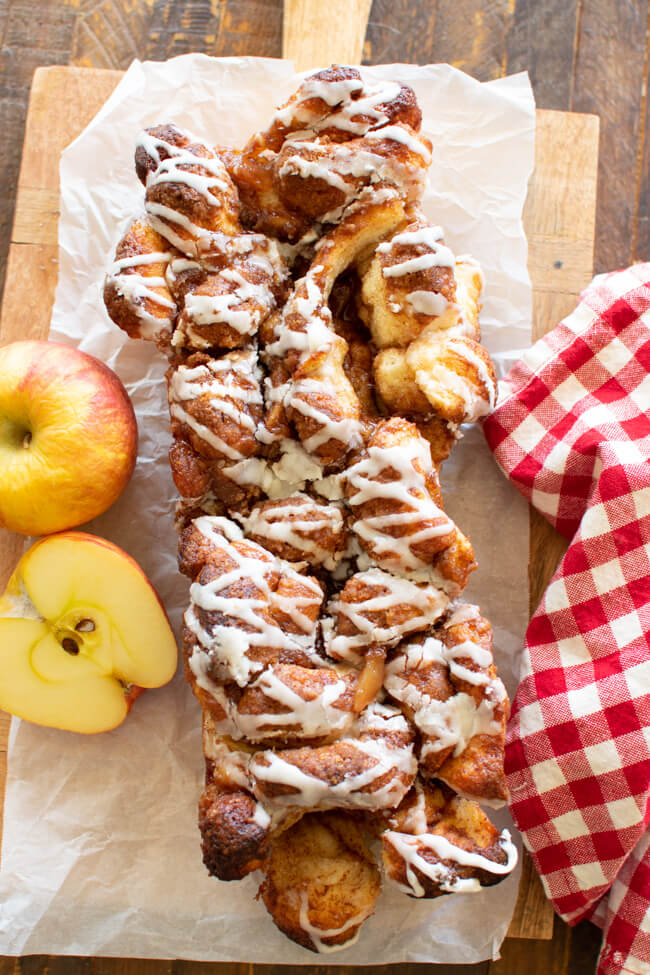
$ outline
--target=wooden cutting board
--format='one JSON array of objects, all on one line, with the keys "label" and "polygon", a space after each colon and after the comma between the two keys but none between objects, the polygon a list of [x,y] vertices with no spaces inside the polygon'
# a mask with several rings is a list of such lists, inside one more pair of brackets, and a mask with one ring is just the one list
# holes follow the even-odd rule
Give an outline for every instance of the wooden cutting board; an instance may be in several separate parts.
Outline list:
[{"label": "wooden cutting board", "polygon": [[[92,119],[122,77],[121,72],[67,67],[37,68],[31,90],[6,283],[0,319],[0,345],[21,338],[46,338],[58,274],[57,232],[60,153]],[[529,244],[529,266],[534,292],[534,339],[545,333],[575,305],[578,293],[592,278],[599,123],[596,116],[538,110],[535,167],[529,190],[524,218]],[[526,856],[517,905],[509,937],[551,939],[554,916],[530,861]],[[541,517],[531,511],[529,584],[531,612],[536,606],[564,548],[564,542]],[[0,592],[23,548],[23,538],[0,530]],[[0,816],[6,769],[8,716],[0,712]]]}]

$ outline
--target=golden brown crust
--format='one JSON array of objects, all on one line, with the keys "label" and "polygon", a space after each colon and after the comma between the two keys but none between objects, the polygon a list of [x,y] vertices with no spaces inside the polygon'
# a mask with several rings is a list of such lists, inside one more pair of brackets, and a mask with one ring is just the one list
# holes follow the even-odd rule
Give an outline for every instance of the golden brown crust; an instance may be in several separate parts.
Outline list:
[{"label": "golden brown crust", "polygon": [[[165,281],[166,268],[176,252],[164,238],[154,231],[144,218],[136,218],[117,245],[114,262],[106,277],[103,293],[104,304],[111,319],[132,338],[144,338],[154,340],[164,349],[168,346],[176,320],[178,309]],[[160,260],[151,260],[151,255],[160,255]]]},{"label": "golden brown crust", "polygon": [[370,438],[366,448],[346,471],[344,484],[348,501],[355,519],[354,525],[360,544],[377,565],[385,569],[408,570],[430,565],[455,541],[457,529],[441,508],[442,500],[436,470],[432,463],[427,443],[420,436],[415,425],[396,417],[378,424]]},{"label": "golden brown crust", "polygon": [[[454,267],[436,264],[425,266],[427,257],[433,259],[434,236],[443,248],[445,242],[423,218],[419,218],[398,231],[388,243],[378,248],[363,277],[361,292],[360,314],[369,327],[373,340],[378,348],[405,347],[418,336],[424,327],[435,321],[437,330],[456,324],[458,316],[455,310],[456,286]],[[413,270],[395,275],[391,272],[412,266]]]},{"label": "golden brown crust", "polygon": [[[417,792],[413,790],[390,820],[391,829],[383,834],[382,841],[383,863],[387,876],[412,896],[431,898],[462,888],[462,882],[473,881],[481,886],[490,886],[503,880],[503,872],[492,872],[490,863],[505,867],[509,857],[499,833],[476,803],[446,793],[439,788],[420,786]],[[488,861],[485,866],[462,864],[462,852],[459,859],[450,855],[455,848]],[[436,848],[435,843],[428,845],[427,837],[439,837],[447,843],[441,846],[442,854]]]},{"label": "golden brown crust", "polygon": [[[310,77],[279,111],[268,129],[254,135],[239,156],[231,162],[230,171],[242,199],[242,223],[256,231],[270,234],[283,240],[296,241],[318,220],[335,221],[341,208],[354,201],[379,174],[387,184],[396,187],[406,200],[411,201],[419,195],[431,148],[430,143],[419,135],[421,113],[412,89],[402,85],[384,85],[386,99],[376,98],[365,86],[355,69],[334,67]],[[357,171],[350,161],[361,151],[374,158],[374,165]],[[323,84],[338,86],[339,100],[332,104],[322,97]],[[391,138],[391,129],[404,130],[404,137]],[[291,138],[295,131],[301,131],[301,140]]]},{"label": "golden brown crust", "polygon": [[222,161],[212,149],[172,124],[143,130],[136,151],[136,171],[145,184],[145,206],[151,223],[162,236],[189,257],[197,257],[200,239],[215,233],[235,234],[239,232],[239,203],[237,191]]},{"label": "golden brown crust", "polygon": [[295,494],[283,499],[265,501],[253,507],[245,523],[247,536],[280,558],[293,562],[306,562],[312,568],[325,566],[332,569],[339,563],[347,544],[348,534],[344,518],[339,508],[316,500],[304,494]]},{"label": "golden brown crust", "polygon": [[224,881],[238,880],[262,866],[268,853],[270,838],[270,828],[261,826],[255,819],[257,804],[253,797],[243,791],[223,792],[213,784],[207,784],[199,800],[199,828],[201,835],[203,861],[209,873]]},{"label": "golden brown crust", "polygon": [[353,939],[364,920],[373,913],[381,888],[379,872],[364,839],[363,828],[341,814],[329,813],[324,815],[308,815],[274,839],[260,892],[263,901],[277,926],[292,940],[313,951],[321,950],[321,946],[343,945]]}]

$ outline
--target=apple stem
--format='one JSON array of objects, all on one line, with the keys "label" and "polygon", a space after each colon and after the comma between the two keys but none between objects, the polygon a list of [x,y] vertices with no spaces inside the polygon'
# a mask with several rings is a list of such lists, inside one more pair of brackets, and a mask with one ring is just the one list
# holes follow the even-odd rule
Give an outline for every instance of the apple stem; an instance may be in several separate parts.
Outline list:
[{"label": "apple stem", "polygon": [[30,447],[32,439],[32,435],[31,431],[27,431],[24,436],[22,443],[23,448],[27,449]]}]

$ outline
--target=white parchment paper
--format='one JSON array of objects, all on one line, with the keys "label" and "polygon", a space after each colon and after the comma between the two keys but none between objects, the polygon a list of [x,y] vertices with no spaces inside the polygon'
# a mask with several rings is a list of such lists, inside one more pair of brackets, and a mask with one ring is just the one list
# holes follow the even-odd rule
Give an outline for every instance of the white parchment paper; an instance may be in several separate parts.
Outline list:
[{"label": "white parchment paper", "polygon": [[[0,954],[82,954],[299,964],[313,964],[317,957],[283,938],[255,896],[258,877],[227,885],[209,877],[201,863],[196,805],[203,778],[199,708],[179,674],[169,687],[140,697],[125,723],[113,732],[89,738],[12,721],[0,880]],[[116,541],[137,559],[156,585],[177,629],[187,596],[187,583],[176,570],[176,539],[172,526],[174,490],[167,464],[169,433],[163,377],[165,364],[152,345],[128,339],[108,320],[101,301],[101,284],[115,244],[130,216],[142,206],[142,191],[131,161],[138,129],[171,120],[218,144],[241,145],[297,86],[291,63],[264,59],[216,59],[189,54],[166,63],[134,63],[97,117],[63,155],[61,165],[60,274],[50,336],[99,356],[119,373],[132,395],[140,431],[139,458],[134,478],[120,501],[88,529]],[[423,207],[430,219],[445,226],[447,243],[458,253],[472,252],[487,272],[482,324],[485,341],[502,373],[530,342],[531,294],[521,213],[533,160],[534,102],[525,74],[482,85],[448,66],[391,65],[363,69],[366,78],[403,80],[415,89],[424,115],[423,127],[434,143],[434,162]],[[444,467],[443,488],[447,508],[473,542],[480,565],[466,593],[494,623],[497,663],[509,689],[513,691],[517,656],[527,619],[528,516],[525,503],[498,472],[478,430],[469,431]],[[470,963],[496,956],[514,907],[519,873],[494,889],[415,902],[387,886],[357,945],[327,958],[329,962],[371,964],[406,961]]]}]

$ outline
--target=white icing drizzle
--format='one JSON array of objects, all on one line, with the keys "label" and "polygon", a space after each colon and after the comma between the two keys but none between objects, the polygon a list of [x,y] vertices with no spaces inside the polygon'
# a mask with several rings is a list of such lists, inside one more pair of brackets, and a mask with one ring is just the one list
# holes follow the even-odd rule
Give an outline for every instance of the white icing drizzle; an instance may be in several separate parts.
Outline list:
[{"label": "white icing drizzle", "polygon": [[[454,646],[449,646],[431,635],[422,644],[410,643],[392,660],[386,665],[384,685],[391,696],[405,704],[414,712],[414,723],[426,737],[422,749],[422,756],[452,748],[454,756],[461,754],[475,735],[501,736],[503,732],[501,716],[495,719],[495,708],[503,702],[506,692],[500,679],[491,677],[489,670],[493,662],[491,651],[469,640]],[[458,692],[443,700],[432,698],[408,679],[409,674],[432,663],[439,663],[446,667],[452,677],[486,689],[478,705],[470,693]],[[479,669],[475,671],[458,660],[469,660]]]},{"label": "white icing drizzle", "polygon": [[[449,346],[476,369],[479,379],[487,394],[487,407],[486,412],[494,407],[496,401],[497,387],[496,382],[493,378],[487,365],[482,357],[476,352],[474,348],[461,338],[452,336],[447,339]],[[472,422],[485,413],[480,413],[475,416],[468,417],[468,422]]]},{"label": "white icing drizzle", "polygon": [[[427,833],[415,836],[394,831],[386,831],[383,835],[384,840],[390,844],[405,862],[407,884],[397,884],[404,891],[417,897],[424,897],[425,889],[417,877],[415,869],[431,880],[447,893],[470,892],[477,892],[481,886],[477,877],[463,879],[457,876],[454,868],[440,861],[451,861],[461,867],[468,867],[503,876],[511,872],[517,863],[518,854],[508,830],[504,829],[500,835],[497,845],[507,856],[506,863],[499,863],[477,852],[471,852],[453,844],[442,835]],[[431,851],[438,859],[432,863],[421,854],[423,849]]]},{"label": "white icing drizzle", "polygon": [[[400,85],[393,82],[383,82],[374,86],[365,85],[361,79],[354,78],[329,81],[313,78],[307,80],[301,87],[298,98],[277,112],[274,120],[286,126],[291,126],[297,122],[315,132],[330,128],[334,128],[357,135],[363,135],[370,129],[387,123],[390,117],[378,106],[391,102],[399,95]],[[321,98],[329,108],[340,105],[338,111],[330,113],[306,108],[304,103],[313,98]],[[360,97],[353,99],[352,95],[360,93]]]},{"label": "white icing drizzle", "polygon": [[[362,458],[348,469],[345,476],[348,487],[348,501],[353,511],[366,503],[380,500],[385,502],[383,513],[363,516],[352,523],[353,530],[381,568],[415,570],[429,564],[414,552],[414,546],[429,540],[454,533],[454,524],[435,503],[428,491],[423,473],[432,467],[429,444],[421,437],[415,436],[406,443],[401,442],[392,446],[369,446]],[[381,480],[381,475],[392,470],[391,480]]]},{"label": "white icing drizzle", "polygon": [[[153,202],[145,199],[145,206],[151,226],[174,246],[190,257],[198,256],[199,241],[201,237],[208,234],[207,230],[195,224],[183,214],[165,205]],[[186,235],[179,234],[173,228],[174,224],[186,231]]]},{"label": "white icing drizzle", "polygon": [[109,273],[116,274],[124,269],[129,268],[156,263],[168,263],[172,257],[172,252],[148,252],[114,260]]},{"label": "white icing drizzle", "polygon": [[[185,313],[192,323],[199,325],[225,323],[242,335],[254,334],[262,319],[266,317],[274,306],[273,294],[266,283],[255,284],[247,280],[236,267],[220,271],[220,278],[237,285],[231,293],[216,295],[200,294],[190,291],[185,298]],[[241,307],[250,302],[254,307]]]},{"label": "white icing drizzle", "polygon": [[406,295],[406,300],[411,306],[415,313],[433,317],[440,317],[445,313],[450,304],[444,296],[437,292],[421,290],[416,290]]},{"label": "white icing drizzle", "polygon": [[452,626],[467,622],[476,620],[480,618],[480,612],[479,607],[473,604],[457,603],[451,609],[443,624],[445,630]]},{"label": "white icing drizzle", "polygon": [[428,168],[431,162],[431,152],[418,135],[409,128],[402,125],[397,124],[393,125],[387,125],[379,129],[370,130],[364,137],[369,140],[375,140],[388,139],[399,143],[406,146],[409,150],[421,156],[425,160],[425,164]]},{"label": "white icing drizzle", "polygon": [[[246,542],[244,549],[236,544],[243,539],[243,533],[234,523],[223,517],[204,516],[194,520],[194,525],[212,545],[223,550],[235,565],[212,581],[204,584],[194,582],[190,588],[190,606],[185,615],[186,624],[196,637],[204,653],[217,662],[229,679],[244,687],[264,666],[247,656],[249,648],[260,647],[299,651],[316,663],[322,662],[314,650],[316,624],[307,613],[320,605],[324,593],[315,580],[299,574],[288,563],[275,558],[253,542]],[[278,594],[269,584],[270,574],[279,572],[284,579],[291,579],[300,585],[302,592],[289,597]],[[196,609],[219,614],[224,622],[212,624],[208,633],[200,624]],[[296,632],[288,633],[269,614],[274,608],[289,618]],[[237,596],[228,594],[227,590],[242,584],[255,589],[257,595]]]},{"label": "white icing drizzle", "polygon": [[416,796],[415,802],[411,804],[401,822],[403,832],[416,835],[427,832],[429,828],[427,816],[426,800],[421,778],[417,776],[414,785],[414,789]]},{"label": "white icing drizzle", "polygon": [[445,267],[454,268],[455,260],[452,250],[442,243],[443,232],[440,226],[424,226],[412,231],[405,231],[394,236],[390,241],[380,244],[377,248],[377,253],[386,254],[390,252],[394,246],[420,245],[428,248],[428,252],[392,265],[382,267],[383,277],[397,277],[425,270],[434,267]]},{"label": "white icing drizzle", "polygon": [[[352,710],[335,706],[347,689],[345,681],[338,679],[325,685],[319,694],[307,699],[288,686],[271,666],[266,669],[251,686],[263,692],[266,697],[276,702],[287,710],[280,713],[270,712],[259,714],[250,714],[234,709],[233,719],[240,733],[253,742],[274,736],[283,736],[290,732],[293,737],[312,738],[327,735],[335,736],[349,729],[355,719]],[[305,671],[305,679],[309,681],[309,675],[315,675],[315,671]]]},{"label": "white icing drizzle", "polygon": [[329,81],[311,76],[302,84],[295,100],[276,112],[273,120],[284,125],[289,126],[297,121],[301,123],[309,123],[317,116],[316,112],[305,108],[304,103],[311,99],[318,98],[325,102],[327,106],[333,107],[349,99],[351,94],[359,92],[363,89],[363,82],[361,78],[349,78]]},{"label": "white icing drizzle", "polygon": [[203,396],[214,413],[229,418],[243,430],[253,434],[256,427],[253,417],[247,412],[247,408],[264,406],[259,380],[260,376],[256,353],[251,351],[231,354],[196,366],[181,365],[173,372],[169,385],[170,414],[175,419],[188,426],[204,441],[226,458],[240,460],[246,455],[219,436],[207,425],[198,421],[183,404]]},{"label": "white icing drizzle", "polygon": [[[331,621],[324,620],[322,626],[327,652],[337,659],[358,661],[360,652],[373,645],[393,646],[404,636],[414,631],[427,629],[447,608],[449,601],[447,594],[430,584],[418,585],[412,580],[387,573],[375,567],[356,574],[351,578],[375,590],[389,590],[365,599],[360,603],[345,602],[346,588],[328,604],[328,611],[335,619]],[[389,625],[381,625],[371,620],[370,614],[394,610],[401,604],[413,612],[403,621]],[[341,617],[346,617],[358,632],[350,636],[337,633],[336,628]]]},{"label": "white icing drizzle", "polygon": [[166,281],[170,289],[174,287],[180,274],[187,271],[192,271],[203,272],[203,267],[198,261],[190,259],[186,257],[177,257],[170,260],[166,270]]},{"label": "white icing drizzle", "polygon": [[[324,128],[336,128],[358,135],[363,135],[370,129],[385,125],[389,120],[388,115],[378,106],[390,103],[399,95],[401,89],[399,84],[388,81],[372,86],[364,84],[361,96],[356,99],[350,99],[343,103],[338,111],[328,116],[321,122],[313,126],[317,130]],[[371,121],[363,121],[359,116],[363,116]]]},{"label": "white icing drizzle", "polygon": [[321,160],[311,159],[296,154],[287,158],[278,172],[280,177],[296,174],[304,178],[309,177],[323,180],[333,187],[342,191],[347,195],[350,190],[350,186],[334,168],[325,164]]},{"label": "white icing drizzle", "polygon": [[[302,890],[299,920],[300,926],[309,937],[315,950],[319,953],[332,953],[351,946],[357,942],[360,934],[360,926],[368,916],[368,911],[362,911],[352,917],[340,927],[332,929],[323,929],[313,926],[309,920],[308,913],[308,894]],[[348,939],[341,943],[331,945],[325,944],[323,939],[338,936],[353,928],[357,928],[356,932]]]},{"label": "white icing drizzle", "polygon": [[303,441],[303,446],[310,453],[332,440],[346,444],[350,450],[362,444],[361,423],[357,416],[343,416],[336,418],[317,406],[313,399],[317,396],[331,395],[331,386],[326,382],[314,379],[301,379],[293,382],[287,405],[294,410],[316,421],[322,427]]},{"label": "white icing drizzle", "polygon": [[221,739],[215,723],[210,715],[205,721],[209,721],[207,728],[204,726],[203,742],[204,754],[206,758],[214,762],[219,771],[219,778],[231,785],[250,790],[250,778],[248,771],[250,756],[247,752],[228,747]]},{"label": "white icing drizzle", "polygon": [[[348,772],[336,784],[308,773],[299,765],[303,754],[299,751],[287,752],[264,751],[252,756],[250,767],[255,793],[272,806],[326,810],[332,808],[363,809],[389,808],[399,803],[410,787],[417,771],[412,742],[395,744],[381,733],[407,732],[408,726],[399,711],[374,704],[369,706],[359,722],[359,738],[342,738],[338,744],[311,749],[311,755],[326,754],[341,745],[353,748],[367,757],[370,761],[364,761],[362,770],[354,774]],[[260,782],[290,786],[294,792],[268,796]],[[373,788],[373,784],[387,775],[388,779],[383,785]]]},{"label": "white icing drizzle", "polygon": [[[321,289],[315,280],[317,269],[313,267],[305,276],[296,283],[294,293],[285,306],[282,322],[275,329],[275,340],[267,345],[266,350],[267,355],[274,358],[284,358],[288,352],[297,351],[304,358],[336,342],[336,334],[330,327],[331,313],[324,302],[324,297]],[[299,328],[290,328],[287,323],[290,317],[297,314],[303,320],[299,322]]]},{"label": "white icing drizzle", "polygon": [[[191,188],[213,206],[221,208],[222,200],[211,191],[215,189],[223,194],[230,189],[230,179],[222,162],[217,156],[200,156],[193,153],[187,148],[173,145],[144,130],[139,135],[136,146],[143,149],[156,164],[156,169],[147,173],[147,188],[162,183],[170,183],[183,184]],[[200,144],[200,140],[194,139],[188,133],[182,132],[189,141]],[[203,173],[193,172],[187,167],[198,168],[207,171]],[[167,158],[161,158],[161,148],[166,153]]]},{"label": "white icing drizzle", "polygon": [[[324,144],[317,142],[293,141],[285,143],[282,163],[278,172],[279,176],[296,175],[318,179],[344,193],[344,199],[337,209],[341,213],[352,201],[360,198],[364,190],[378,183],[389,183],[397,187],[403,197],[409,198],[412,194],[412,186],[419,185],[420,174],[407,167],[398,159],[363,149],[359,144]],[[320,218],[324,223],[330,220],[329,216]],[[381,129],[380,134],[388,130]]]},{"label": "white icing drizzle", "polygon": [[[241,486],[253,485],[260,488],[272,500],[283,499],[303,490],[309,482],[322,477],[322,468],[304,449],[300,442],[283,438],[280,442],[281,452],[278,461],[270,462],[266,458],[250,457],[231,465],[226,466],[222,470],[230,479]],[[258,426],[255,437],[262,442],[266,442],[264,427]]]},{"label": "white icing drizzle", "polygon": [[319,504],[307,495],[300,493],[291,496],[291,504],[279,504],[274,507],[255,507],[243,523],[246,534],[255,535],[287,545],[296,550],[300,559],[304,559],[311,565],[321,565],[330,570],[334,569],[342,556],[342,551],[332,553],[320,545],[315,537],[317,533],[324,531],[343,540],[344,526],[342,513],[336,506]]},{"label": "white icing drizzle", "polygon": [[[496,402],[497,386],[485,361],[471,345],[471,341],[457,335],[446,335],[443,331],[431,343],[432,355],[428,356],[426,369],[416,369],[415,374],[416,382],[426,395],[429,388],[435,397],[438,386],[446,393],[451,392],[462,401],[464,414],[463,422],[473,422],[490,411]],[[453,360],[445,361],[446,349],[473,367],[477,372],[478,383],[469,375],[458,372]],[[437,344],[440,352],[435,352]]]},{"label": "white icing drizzle", "polygon": [[[111,284],[119,294],[130,302],[131,306],[141,323],[140,337],[144,339],[155,339],[161,334],[171,329],[176,313],[176,305],[168,291],[166,279],[161,276],[133,273],[122,273],[136,267],[147,267],[153,264],[167,265],[173,255],[169,252],[148,252],[114,260],[107,274],[107,284]],[[155,314],[147,309],[145,302],[149,302],[163,310],[163,314]]]}]

